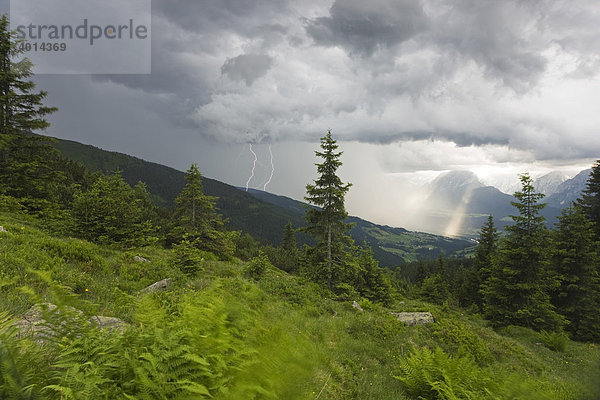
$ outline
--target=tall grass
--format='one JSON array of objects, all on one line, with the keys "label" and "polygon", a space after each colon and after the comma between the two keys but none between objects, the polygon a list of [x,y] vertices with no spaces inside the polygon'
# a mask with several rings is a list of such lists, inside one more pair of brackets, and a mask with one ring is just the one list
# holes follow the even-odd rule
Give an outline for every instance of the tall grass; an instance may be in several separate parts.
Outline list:
[{"label": "tall grass", "polygon": [[[225,262],[203,256],[183,268],[176,262],[181,253],[154,247],[122,251],[71,238],[50,236],[32,218],[0,214],[0,223],[10,232],[0,234],[0,398],[38,399],[191,398],[235,399],[411,399],[420,396],[425,398],[594,399],[600,397],[599,367],[600,353],[596,345],[567,341],[562,353],[540,345],[540,336],[528,329],[512,327],[496,333],[476,316],[463,315],[461,310],[408,300],[394,306],[394,311],[432,311],[437,322],[429,326],[409,327],[400,324],[390,313],[390,309],[371,303],[362,313],[352,308],[350,301],[338,301],[321,287],[271,267],[237,261]],[[33,337],[18,338],[14,321],[36,302],[53,302],[63,311],[69,306],[82,310],[84,314],[52,313],[46,316],[57,335],[41,344]],[[87,323],[91,315],[117,316],[129,323],[124,331],[100,330]],[[165,292],[143,295],[138,292],[146,286],[164,278],[173,278],[173,285]],[[150,262],[135,261],[136,254]]]}]

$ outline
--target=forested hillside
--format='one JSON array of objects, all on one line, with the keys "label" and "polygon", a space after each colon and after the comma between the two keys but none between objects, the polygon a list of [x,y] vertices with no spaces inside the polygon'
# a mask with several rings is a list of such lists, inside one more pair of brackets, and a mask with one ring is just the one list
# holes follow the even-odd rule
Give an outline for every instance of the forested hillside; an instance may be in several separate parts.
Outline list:
[{"label": "forested hillside", "polygon": [[[255,238],[274,245],[279,245],[284,232],[283,228],[289,220],[296,229],[306,224],[304,216],[307,205],[299,201],[257,190],[251,189],[248,193],[213,179],[203,177],[204,193],[217,198],[216,207],[227,220],[230,227],[248,233]],[[120,153],[107,151],[72,141],[57,139],[53,145],[67,158],[81,163],[91,170],[109,173],[119,170],[125,181],[132,185],[140,181],[145,182],[149,193],[158,206],[173,207],[175,198],[185,184],[184,173],[168,167]],[[441,254],[452,256],[473,246],[470,241],[411,231],[374,224],[357,217],[349,217],[348,221],[355,224],[350,231],[350,236],[358,243],[366,242],[373,248],[374,256],[382,266],[394,266],[419,259],[435,259]],[[311,244],[311,239],[307,236],[299,233],[298,238],[299,243]]]}]

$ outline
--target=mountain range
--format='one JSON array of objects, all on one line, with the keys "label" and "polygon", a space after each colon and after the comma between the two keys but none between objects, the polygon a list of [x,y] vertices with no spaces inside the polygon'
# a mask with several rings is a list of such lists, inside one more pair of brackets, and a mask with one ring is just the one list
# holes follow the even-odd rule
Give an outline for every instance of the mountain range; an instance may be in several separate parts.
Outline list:
[{"label": "mountain range", "polygon": [[[507,194],[492,186],[485,186],[472,171],[450,171],[439,176],[430,183],[425,189],[425,199],[422,205],[422,222],[426,230],[453,236],[475,237],[482,225],[489,215],[493,215],[496,225],[500,229],[512,222],[510,216],[517,212],[511,203],[517,201],[514,196]],[[591,169],[580,172],[575,178],[569,179],[560,172],[552,172],[537,179],[534,183],[536,190],[546,196],[543,200],[547,205],[541,212],[546,219],[549,227],[553,226],[562,209],[577,199],[585,188]]]},{"label": "mountain range", "polygon": [[577,199],[585,189],[592,170],[590,169],[586,169],[577,174],[575,177],[566,180],[560,183],[553,192],[549,193],[545,201],[550,205],[557,208],[564,208]]},{"label": "mountain range", "polygon": [[544,194],[545,196],[549,196],[560,191],[559,186],[569,179],[565,174],[559,171],[553,171],[538,178],[534,182],[534,186],[537,192]]}]

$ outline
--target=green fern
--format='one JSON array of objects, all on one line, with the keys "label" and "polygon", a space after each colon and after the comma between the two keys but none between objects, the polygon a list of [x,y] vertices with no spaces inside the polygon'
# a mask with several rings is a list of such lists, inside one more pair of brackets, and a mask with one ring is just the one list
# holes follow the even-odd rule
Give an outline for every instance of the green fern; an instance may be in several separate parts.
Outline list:
[{"label": "green fern", "polygon": [[[169,318],[164,312],[156,296],[149,296],[140,302],[137,317],[146,322],[128,336],[129,350],[125,352],[124,357],[126,369],[125,395],[131,398],[142,399],[169,398],[198,398],[211,397],[207,384],[213,375],[209,361],[191,345],[194,332],[189,325],[181,324],[179,316]],[[157,317],[153,322],[152,315]]]},{"label": "green fern", "polygon": [[[88,323],[61,315],[54,316],[63,318],[61,327],[71,332],[54,343],[57,350],[57,355],[51,366],[54,375],[50,384],[46,385],[43,390],[47,393],[54,392],[59,393],[61,397],[77,399],[106,398],[113,398],[119,391],[117,382],[120,358],[119,353],[124,344],[118,334],[100,330]],[[74,336],[72,332],[78,332]]]},{"label": "green fern", "polygon": [[31,368],[34,360],[27,357],[32,354],[19,348],[16,338],[17,334],[17,329],[12,318],[5,312],[0,313],[0,398],[5,399],[11,399],[28,400],[36,398],[33,391],[33,374]]},{"label": "green fern", "polygon": [[469,399],[494,399],[490,391],[495,387],[488,371],[478,367],[471,357],[459,357],[453,358],[449,356],[440,348],[436,348],[433,352],[426,348],[417,349],[406,358],[400,360],[399,367],[400,374],[394,377],[402,383],[407,394],[416,398],[448,400]]}]

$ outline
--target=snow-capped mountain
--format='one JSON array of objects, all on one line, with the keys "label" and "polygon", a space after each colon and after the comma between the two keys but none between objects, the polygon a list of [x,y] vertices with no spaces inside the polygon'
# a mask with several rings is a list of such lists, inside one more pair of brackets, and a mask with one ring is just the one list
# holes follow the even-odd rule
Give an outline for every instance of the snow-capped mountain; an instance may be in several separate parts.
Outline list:
[{"label": "snow-capped mountain", "polygon": [[581,196],[581,194],[585,189],[592,169],[588,169],[581,172],[571,179],[566,180],[557,187],[552,195],[548,196],[545,200],[549,206],[560,208],[568,207],[567,206]]},{"label": "snow-capped mountain", "polygon": [[535,180],[534,185],[537,192],[542,193],[547,196],[549,196],[557,192],[558,187],[564,182],[568,180],[568,176],[561,172],[557,171],[554,171],[549,173],[542,176]]},{"label": "snow-capped mountain", "polygon": [[469,171],[450,171],[439,176],[430,183],[428,189],[428,197],[427,201],[430,208],[455,208],[469,196],[473,190],[484,186],[473,172]]},{"label": "snow-capped mountain", "polygon": [[[510,202],[517,201],[513,196],[502,192],[495,187],[483,185],[476,175],[469,171],[450,171],[439,176],[428,185],[428,195],[423,205],[423,210],[426,214],[423,219],[430,231],[453,235],[475,236],[488,215],[493,215],[498,228],[502,229],[505,225],[512,223],[509,217],[517,212]],[[552,227],[561,210],[580,196],[585,187],[591,170],[585,170],[570,180],[563,174],[559,172],[552,172],[541,177],[535,181],[536,190],[547,195],[543,201],[549,204],[541,211],[548,223]]]}]

